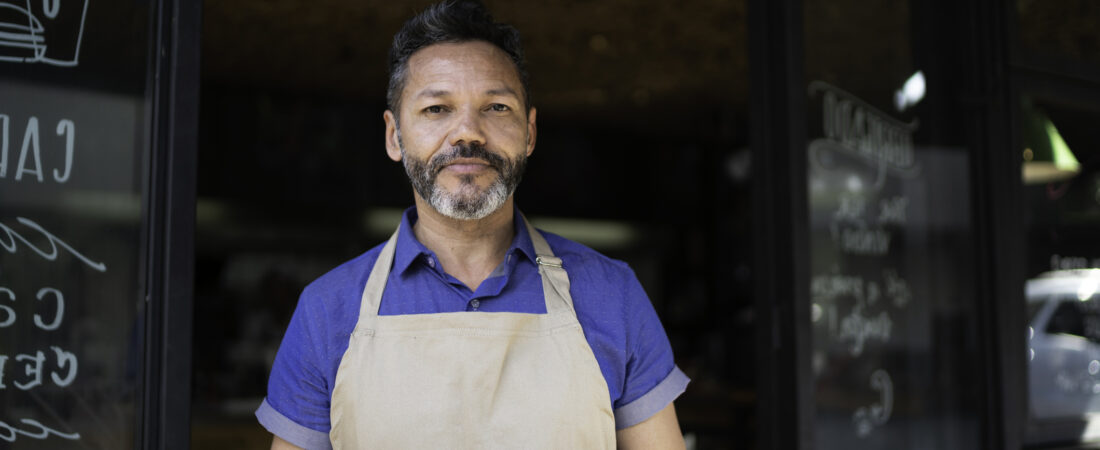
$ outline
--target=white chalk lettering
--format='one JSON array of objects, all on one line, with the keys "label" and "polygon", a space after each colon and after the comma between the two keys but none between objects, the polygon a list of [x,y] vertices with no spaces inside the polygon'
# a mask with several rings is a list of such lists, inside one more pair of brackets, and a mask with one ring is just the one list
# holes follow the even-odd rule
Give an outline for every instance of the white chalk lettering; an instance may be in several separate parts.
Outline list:
[{"label": "white chalk lettering", "polygon": [[834,239],[844,253],[859,255],[870,255],[877,256],[886,255],[889,250],[892,237],[891,233],[881,228],[868,228],[864,226],[856,226],[840,228],[838,232],[834,234]]},{"label": "white chalk lettering", "polygon": [[[0,328],[5,328],[15,323],[16,317],[16,313],[11,307],[0,305],[0,311],[4,312],[6,317],[4,321],[0,322]],[[16,298],[13,292],[9,289],[0,287],[0,294],[6,294],[10,301],[14,302]]]},{"label": "white chalk lettering", "polygon": [[[0,390],[6,389],[5,378],[11,380],[15,388],[26,391],[45,385],[49,381],[59,387],[67,387],[73,383],[78,375],[79,369],[79,362],[76,355],[57,346],[50,346],[50,353],[39,350],[34,353],[18,354],[13,357],[6,355],[0,355]],[[49,376],[43,379],[47,371]]]},{"label": "white chalk lettering", "polygon": [[887,295],[892,298],[894,306],[899,308],[903,308],[912,300],[912,293],[906,280],[898,275],[897,271],[892,269],[883,270],[883,275],[886,285]]},{"label": "white chalk lettering", "polygon": [[826,137],[836,140],[859,155],[870,161],[881,162],[893,168],[907,169],[913,166],[915,161],[912,136],[908,124],[899,123],[885,114],[864,105],[856,99],[838,98],[838,93],[832,89],[824,93],[824,103],[823,126]]},{"label": "white chalk lettering", "polygon": [[78,369],[78,362],[76,357],[73,353],[65,351],[55,346],[49,347],[56,353],[58,368],[65,369],[68,365],[68,371],[66,377],[59,377],[56,371],[51,373],[51,379],[58,387],[67,387],[76,377]]},{"label": "white chalk lettering", "polygon": [[822,275],[814,276],[811,281],[811,294],[813,302],[824,303],[829,302],[839,297],[845,297],[849,296],[855,298],[858,302],[862,302],[864,297],[863,290],[864,280],[857,276],[848,276],[847,275]]},{"label": "white chalk lettering", "polygon": [[907,223],[907,207],[909,202],[908,198],[901,196],[894,196],[880,201],[880,212],[878,222],[883,225],[887,224],[904,225]]},{"label": "white chalk lettering", "polygon": [[57,289],[45,287],[39,290],[36,296],[38,300],[42,301],[46,295],[53,294],[56,302],[56,312],[52,321],[48,324],[44,323],[40,315],[36,313],[33,317],[35,325],[44,330],[50,331],[58,329],[62,321],[64,313],[64,298],[62,293]]},{"label": "white chalk lettering", "polygon": [[[39,138],[38,125],[38,119],[32,116],[29,120],[24,136],[17,169],[15,175],[15,180],[20,181],[24,173],[29,173],[35,175],[39,183],[43,182],[43,176],[41,168],[41,162]],[[33,170],[26,169],[26,162],[28,150],[32,150],[33,161],[35,165]]]},{"label": "white chalk lettering", "polygon": [[[76,125],[73,120],[63,118],[58,121],[55,128],[58,142],[43,142],[40,133],[40,121],[38,117],[32,116],[28,119],[18,157],[13,168],[13,180],[22,181],[25,177],[29,180],[33,179],[40,183],[46,182],[46,169],[43,164],[42,157],[42,145],[49,147],[56,145],[60,150],[64,151],[64,162],[53,168],[52,175],[52,181],[63,184],[69,180],[72,174],[76,143],[75,139]],[[0,179],[7,178],[11,143],[11,116],[0,114]],[[60,138],[64,140],[64,149],[60,149]]]},{"label": "white chalk lettering", "polygon": [[879,392],[879,401],[867,407],[860,407],[853,414],[853,423],[856,429],[857,437],[866,438],[874,428],[884,425],[889,420],[892,413],[894,387],[890,375],[884,370],[879,369],[872,373],[870,379],[870,385],[871,389]]},{"label": "white chalk lettering", "polygon": [[888,313],[884,311],[873,317],[867,317],[862,314],[863,306],[856,305],[849,314],[841,319],[839,329],[839,340],[843,341],[850,340],[849,349],[852,356],[860,356],[865,348],[865,344],[869,341],[876,340],[882,342],[888,342],[892,335],[892,321]]},{"label": "white chalk lettering", "polygon": [[833,221],[852,220],[861,220],[866,210],[866,201],[862,196],[854,195],[841,195],[839,198],[840,203],[833,216]]},{"label": "white chalk lettering", "polygon": [[72,163],[73,159],[75,135],[75,126],[74,122],[68,119],[62,119],[58,124],[56,129],[57,135],[65,137],[65,166],[63,174],[59,173],[58,169],[55,168],[53,172],[54,178],[58,183],[63,183],[67,182],[71,174]]},{"label": "white chalk lettering", "polygon": [[[22,217],[17,217],[18,222],[36,231],[46,237],[49,243],[49,251],[37,247],[11,228],[0,222],[0,246],[10,253],[16,253],[19,247],[17,241],[21,241],[25,246],[46,259],[52,261],[56,260],[59,254],[58,247],[66,250],[75,257],[88,266],[100,272],[106,272],[107,269],[105,263],[93,261],[79,252],[33,221]],[[9,241],[5,242],[3,238],[5,233]]]},{"label": "white chalk lettering", "polygon": [[64,439],[71,440],[80,440],[80,433],[63,433],[59,431],[45,426],[36,420],[28,419],[21,419],[20,421],[23,425],[31,427],[31,430],[36,429],[38,431],[31,431],[17,428],[0,420],[0,439],[9,442],[14,442],[19,435],[24,436],[28,438],[42,440],[46,439],[51,435]]},{"label": "white chalk lettering", "polygon": [[13,383],[16,387],[22,390],[28,390],[42,384],[42,371],[45,360],[45,354],[41,351],[37,351],[35,355],[20,354],[15,357],[15,361],[33,361],[35,364],[25,363],[25,375],[31,378],[29,382],[21,383],[15,380]]},{"label": "white chalk lettering", "polygon": [[60,8],[60,0],[43,0],[43,11],[46,17],[52,19],[56,18],[59,12]]}]

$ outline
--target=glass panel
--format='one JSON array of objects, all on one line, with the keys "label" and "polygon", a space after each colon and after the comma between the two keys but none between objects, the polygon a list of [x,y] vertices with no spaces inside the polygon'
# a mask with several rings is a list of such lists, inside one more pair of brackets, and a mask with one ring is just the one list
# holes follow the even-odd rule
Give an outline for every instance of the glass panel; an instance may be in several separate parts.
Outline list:
[{"label": "glass panel", "polygon": [[1100,225],[1100,143],[1094,131],[1094,124],[1100,121],[1100,109],[1083,103],[1079,98],[1068,101],[1059,101],[1041,97],[1023,96],[1020,102],[1019,119],[1022,150],[1022,179],[1026,195],[1025,216],[1029,279],[1026,288],[1029,309],[1038,311],[1029,319],[1029,415],[1028,440],[1036,443],[1100,438],[1100,432],[1094,431],[1100,415],[1100,299],[1096,295],[1100,282],[1100,243],[1095,234]]},{"label": "glass panel", "polygon": [[[808,0],[804,1],[806,72],[808,87],[808,180],[811,274],[812,366],[814,377],[814,449],[979,449],[979,367],[975,361],[977,318],[975,308],[968,144],[956,125],[965,121],[949,92],[958,74],[946,69],[953,54],[937,46],[942,33],[920,2],[869,3],[840,0]],[[940,15],[953,12],[936,8]]]},{"label": "glass panel", "polygon": [[1020,42],[1027,53],[1055,57],[1075,61],[1087,62],[1091,65],[1100,66],[1100,30],[1097,26],[1100,22],[1100,6],[1093,0],[1016,0],[1016,15]]},{"label": "glass panel", "polygon": [[70,448],[133,449],[138,435],[144,328],[142,321],[142,285],[146,272],[142,257],[142,169],[146,147],[145,94],[148,12],[144,2],[103,2],[74,0],[61,2],[0,1],[0,133],[0,448],[13,449]]}]

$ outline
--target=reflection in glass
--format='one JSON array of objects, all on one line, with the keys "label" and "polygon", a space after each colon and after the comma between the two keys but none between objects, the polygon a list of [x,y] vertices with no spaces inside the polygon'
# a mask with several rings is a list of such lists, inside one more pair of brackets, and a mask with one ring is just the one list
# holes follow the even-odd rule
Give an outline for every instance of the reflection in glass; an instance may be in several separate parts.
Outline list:
[{"label": "reflection in glass", "polygon": [[1029,390],[1032,417],[1039,420],[1061,418],[1075,418],[1100,411],[1100,304],[1100,296],[1095,295],[1097,283],[1100,279],[1100,269],[1049,272],[1027,283],[1027,301],[1037,311],[1029,325],[1034,332],[1029,340],[1030,350],[1033,357],[1029,364]]},{"label": "reflection in glass", "polygon": [[1021,148],[1016,156],[1022,159],[1024,190],[1028,282],[1026,288],[1028,323],[1028,401],[1029,425],[1026,439],[1030,444],[1100,438],[1099,422],[1093,419],[1100,413],[1100,296],[1096,296],[1100,281],[1100,243],[1096,236],[1100,221],[1100,142],[1093,129],[1100,116],[1100,108],[1082,108],[1078,98],[1065,102],[1024,95],[1019,102]]}]

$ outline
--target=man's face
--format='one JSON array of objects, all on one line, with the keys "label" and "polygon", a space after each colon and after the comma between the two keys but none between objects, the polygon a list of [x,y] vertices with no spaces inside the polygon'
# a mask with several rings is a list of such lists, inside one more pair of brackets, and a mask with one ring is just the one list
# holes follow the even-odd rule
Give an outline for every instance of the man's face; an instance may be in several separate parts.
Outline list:
[{"label": "man's face", "polygon": [[480,219],[501,208],[512,194],[522,175],[526,160],[533,150],[535,134],[535,111],[525,112],[522,85],[515,67],[505,52],[490,44],[479,41],[435,44],[417,51],[409,58],[404,89],[401,94],[400,111],[386,111],[384,117],[387,124],[387,152],[394,161],[403,160],[408,175],[418,195],[437,211],[454,219]]}]

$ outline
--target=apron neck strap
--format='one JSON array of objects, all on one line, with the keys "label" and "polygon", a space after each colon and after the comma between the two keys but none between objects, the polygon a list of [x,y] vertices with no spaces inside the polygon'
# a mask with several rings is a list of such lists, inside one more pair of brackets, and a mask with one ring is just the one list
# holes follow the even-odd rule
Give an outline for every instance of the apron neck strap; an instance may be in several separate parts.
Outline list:
[{"label": "apron neck strap", "polygon": [[[542,281],[547,314],[562,313],[575,315],[570,289],[570,283],[561,259],[556,256],[543,236],[520,213],[519,218],[524,222],[536,253],[536,261]],[[380,303],[392,266],[398,237],[400,230],[400,225],[383,247],[371,271],[361,297],[360,317],[378,315]]]},{"label": "apron neck strap", "polygon": [[362,294],[361,300],[360,317],[377,315],[382,296],[392,267],[396,244],[400,230],[400,224],[397,229],[383,247],[372,269]]},{"label": "apron neck strap", "polygon": [[570,284],[568,276],[561,259],[555,255],[545,239],[530,223],[521,212],[520,217],[526,227],[536,253],[535,261],[542,279],[547,314],[563,313],[576,316],[570,291]]}]

